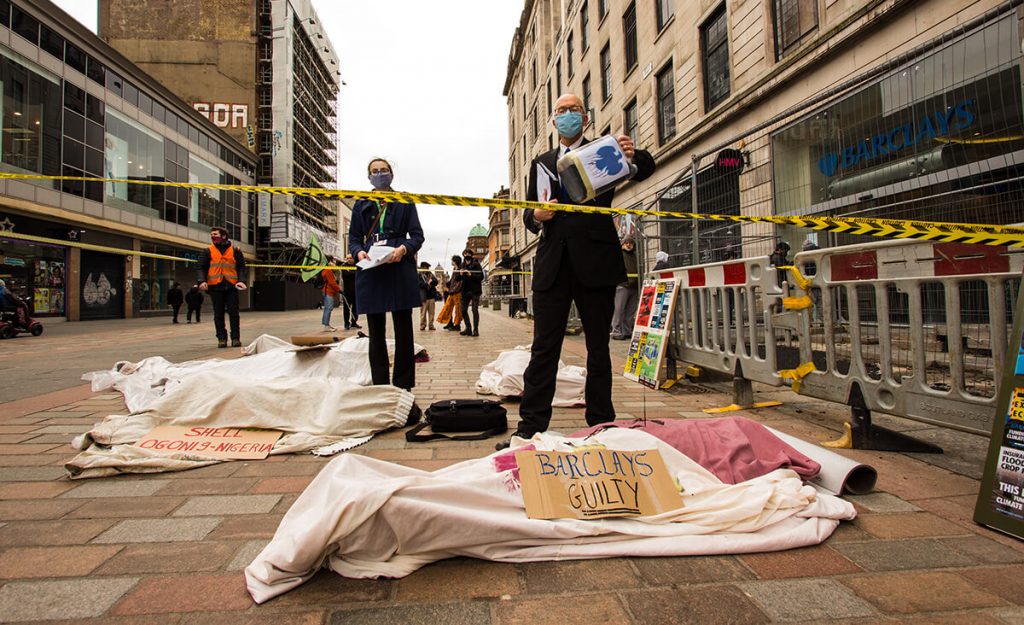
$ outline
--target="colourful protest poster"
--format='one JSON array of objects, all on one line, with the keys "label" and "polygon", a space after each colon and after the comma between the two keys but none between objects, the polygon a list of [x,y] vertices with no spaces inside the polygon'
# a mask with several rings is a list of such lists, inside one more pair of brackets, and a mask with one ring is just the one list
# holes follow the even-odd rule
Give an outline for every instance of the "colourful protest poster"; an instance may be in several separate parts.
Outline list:
[{"label": "colourful protest poster", "polygon": [[678,290],[678,282],[674,279],[653,279],[643,282],[634,330],[627,354],[624,376],[652,388],[657,388],[660,380],[660,373],[671,330],[673,313]]},{"label": "colourful protest poster", "polygon": [[590,448],[569,452],[543,451],[520,451],[515,453],[527,516],[536,519],[555,519],[560,518],[591,519],[630,516],[652,516],[683,507],[681,498],[659,452],[655,450],[632,451]]}]

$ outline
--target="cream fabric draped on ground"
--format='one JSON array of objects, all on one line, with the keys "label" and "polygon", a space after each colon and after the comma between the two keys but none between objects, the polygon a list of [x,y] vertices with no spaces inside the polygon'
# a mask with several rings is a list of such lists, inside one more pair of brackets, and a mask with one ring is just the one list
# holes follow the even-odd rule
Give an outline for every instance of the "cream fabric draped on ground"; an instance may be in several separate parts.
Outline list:
[{"label": "cream fabric draped on ground", "polygon": [[[531,352],[529,346],[519,346],[512,350],[501,352],[497,358],[484,366],[476,384],[476,393],[489,394],[501,397],[521,397],[524,389],[523,375],[529,363]],[[578,366],[568,366],[559,360],[555,394],[551,406],[562,407],[585,406],[585,397],[586,369]]]},{"label": "cream fabric draped on ground", "polygon": [[[736,485],[725,485],[704,468],[651,435],[636,430],[614,429],[597,433],[586,441],[624,450],[659,449],[669,471],[683,488],[682,508],[656,517],[591,520],[540,520],[527,518],[513,470],[498,471],[493,459],[509,451],[427,472],[361,456],[340,456],[323,469],[286,514],[273,539],[246,569],[248,591],[259,604],[304,583],[323,565],[351,578],[402,577],[429,563],[458,555],[509,562],[636,556],[679,556],[774,551],[820,543],[832,533],[841,519],[855,518],[852,504],[803,484],[795,472],[784,468]],[[540,450],[569,450],[581,440],[543,432],[530,441]]]}]

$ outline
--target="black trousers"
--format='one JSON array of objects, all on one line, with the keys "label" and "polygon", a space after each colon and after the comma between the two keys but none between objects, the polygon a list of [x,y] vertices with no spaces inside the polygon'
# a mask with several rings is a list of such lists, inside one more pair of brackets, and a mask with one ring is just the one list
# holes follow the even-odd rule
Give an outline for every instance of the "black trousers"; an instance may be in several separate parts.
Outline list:
[{"label": "black trousers", "polygon": [[195,314],[195,319],[196,323],[200,323],[200,308],[196,307],[194,308],[190,306],[187,310],[187,321],[191,322],[193,313]]},{"label": "black trousers", "polygon": [[216,335],[218,340],[226,340],[228,336],[225,328],[224,315],[226,311],[230,321],[231,340],[240,339],[239,299],[238,292],[233,286],[228,289],[210,289],[208,292],[211,298],[213,306]]},{"label": "black trousers", "polygon": [[178,317],[182,304],[173,304],[171,305],[173,312],[173,316],[172,323],[178,323]]},{"label": "black trousers", "polygon": [[[395,352],[393,385],[410,391],[415,385],[415,365],[412,316],[412,309],[391,312],[395,338]],[[386,313],[366,314],[369,337],[369,358],[373,385],[389,385],[389,360],[386,339]]]},{"label": "black trousers", "polygon": [[524,374],[524,391],[520,405],[520,417],[519,432],[529,435],[546,430],[551,418],[558,364],[571,305],[574,300],[582,323],[587,350],[587,374],[585,388],[585,417],[589,425],[613,421],[615,413],[611,398],[612,372],[609,348],[609,328],[613,314],[615,287],[586,288],[576,279],[567,253],[563,252],[560,268],[554,284],[549,290],[533,292],[534,317],[534,335],[530,362]]},{"label": "black trousers", "polygon": [[[462,318],[466,326],[468,332],[479,331],[479,308],[480,294],[463,293],[462,296],[461,306]],[[472,308],[472,322],[470,322],[470,318],[469,311],[471,306]]]}]

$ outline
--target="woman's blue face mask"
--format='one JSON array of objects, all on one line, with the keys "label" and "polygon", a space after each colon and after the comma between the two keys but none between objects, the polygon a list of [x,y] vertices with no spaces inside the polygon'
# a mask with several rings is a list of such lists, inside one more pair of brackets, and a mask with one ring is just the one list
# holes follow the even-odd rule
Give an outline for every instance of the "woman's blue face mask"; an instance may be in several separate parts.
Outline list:
[{"label": "woman's blue face mask", "polygon": [[382,171],[369,174],[369,179],[373,187],[378,190],[384,190],[389,189],[393,180],[393,176],[392,172]]}]

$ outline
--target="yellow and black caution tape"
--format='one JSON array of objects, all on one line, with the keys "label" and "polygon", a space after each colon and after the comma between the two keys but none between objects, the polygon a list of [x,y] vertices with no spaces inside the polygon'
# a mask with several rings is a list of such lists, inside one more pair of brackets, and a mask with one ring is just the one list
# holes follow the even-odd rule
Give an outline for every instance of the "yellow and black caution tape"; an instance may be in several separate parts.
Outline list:
[{"label": "yellow and black caution tape", "polygon": [[348,199],[365,199],[389,202],[410,202],[430,205],[522,209],[544,209],[562,212],[589,213],[615,215],[649,215],[696,220],[728,221],[740,223],[769,223],[821,231],[887,238],[922,240],[996,246],[1024,246],[1024,228],[987,224],[974,224],[857,217],[754,215],[723,215],[668,211],[653,212],[635,208],[609,208],[436,194],[345,190],[335,189],[193,183],[72,176],[53,176],[0,172],[0,180],[22,180],[77,181],[99,183],[117,183],[195,189],[211,189],[312,197]]}]

